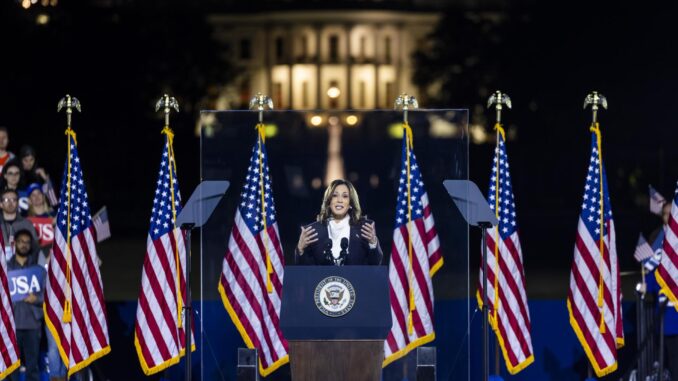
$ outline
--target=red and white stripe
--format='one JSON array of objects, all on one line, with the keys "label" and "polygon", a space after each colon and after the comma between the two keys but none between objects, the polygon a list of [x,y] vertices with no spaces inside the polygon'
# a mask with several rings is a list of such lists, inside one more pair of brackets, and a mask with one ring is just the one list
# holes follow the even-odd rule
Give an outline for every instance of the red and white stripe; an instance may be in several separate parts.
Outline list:
[{"label": "red and white stripe", "polygon": [[58,199],[53,185],[51,181],[52,180],[48,180],[43,184],[42,189],[43,193],[45,194],[47,198],[50,205],[54,207],[59,205],[58,204]]},{"label": "red and white stripe", "polygon": [[[423,217],[413,220],[410,224],[411,237],[406,223],[394,229],[389,270],[391,312],[393,324],[384,346],[385,357],[383,367],[406,355],[409,351],[434,339],[434,298],[432,278],[443,262],[439,239],[437,233],[427,194],[425,192],[421,197],[424,210]],[[415,309],[412,313],[413,330],[412,334],[408,334],[409,304],[410,286],[414,292]],[[408,250],[409,238],[412,242],[412,281],[410,284],[409,275],[410,268]]]},{"label": "red and white stripe", "polygon": [[[577,233],[574,260],[572,264],[567,304],[570,315],[570,322],[591,363],[594,370],[599,377],[606,375],[617,369],[617,348],[623,345],[623,337],[621,313],[621,293],[619,287],[619,280],[620,276],[617,263],[614,222],[609,220],[605,229],[610,233],[604,237],[604,252],[602,258],[599,247],[599,242],[594,240],[580,218]],[[601,309],[598,305],[598,296],[601,270],[603,278],[603,305]],[[601,312],[603,316],[603,323],[601,328]]]},{"label": "red and white stripe", "polygon": [[13,309],[8,284],[8,274],[4,251],[4,239],[0,233],[0,380],[5,378],[20,366],[19,354],[16,337],[16,331],[13,313]]},{"label": "red and white stripe", "polygon": [[[219,284],[219,290],[224,304],[232,320],[249,348],[256,348],[259,352],[259,371],[265,377],[288,361],[288,345],[282,334],[279,324],[284,267],[284,261],[277,222],[267,227],[266,233],[262,229],[259,234],[253,235],[238,209],[223,263],[223,268]],[[267,292],[267,276],[265,243],[269,254],[272,268],[271,280],[273,288],[272,294]]]},{"label": "red and white stripe", "polygon": [[[177,289],[177,276],[179,280],[183,306],[185,306],[186,298],[185,268],[186,264],[186,246],[184,234],[178,227],[153,240],[149,234],[147,241],[146,255],[143,267],[141,288],[139,296],[135,328],[135,344],[142,369],[147,376],[159,372],[180,361],[181,356],[185,355],[185,318],[183,311],[179,311]],[[180,263],[179,275],[177,273],[176,256],[178,256]],[[190,341],[195,344],[195,339]],[[193,344],[192,350],[196,349]]]},{"label": "red and white stripe", "polygon": [[678,312],[678,205],[675,198],[672,205],[668,226],[665,229],[665,238],[663,244],[663,254],[659,266],[655,272],[655,276],[661,287],[661,291],[666,295]]},{"label": "red and white stripe", "polygon": [[654,253],[651,246],[647,242],[644,237],[640,232],[639,237],[634,254],[634,258],[640,263],[641,263],[650,258],[654,256]]},{"label": "red and white stripe", "polygon": [[49,264],[44,308],[46,323],[57,343],[61,357],[70,375],[82,369],[95,360],[110,352],[108,330],[101,278],[97,264],[96,240],[92,225],[71,239],[71,258],[70,267],[72,320],[67,323],[63,321],[64,312],[63,308],[68,290],[66,273],[67,269],[66,255],[67,243],[60,229],[55,229],[55,243]]},{"label": "red and white stripe", "polygon": [[616,234],[613,221],[610,221],[609,225],[610,239],[610,254],[611,272],[613,277],[612,290],[615,314],[614,312],[615,324],[615,336],[618,349],[625,345],[625,338],[623,328],[622,300],[621,279],[621,275],[619,267],[619,263],[616,245]]},{"label": "red and white stripe", "polygon": [[[531,324],[526,292],[521,246],[517,230],[506,239],[502,240],[495,227],[486,233],[487,251],[488,287],[487,294],[489,318],[490,323],[498,338],[503,354],[507,369],[512,374],[518,373],[534,361],[534,354],[531,337]],[[483,284],[479,281],[477,297],[479,306],[483,306],[482,300]],[[498,272],[499,276],[497,290],[494,286],[497,274],[497,257],[494,250],[498,250]],[[481,265],[479,279],[483,280],[483,269]],[[495,248],[497,236],[499,240],[499,247]],[[495,305],[495,300],[498,296],[498,305]]]}]

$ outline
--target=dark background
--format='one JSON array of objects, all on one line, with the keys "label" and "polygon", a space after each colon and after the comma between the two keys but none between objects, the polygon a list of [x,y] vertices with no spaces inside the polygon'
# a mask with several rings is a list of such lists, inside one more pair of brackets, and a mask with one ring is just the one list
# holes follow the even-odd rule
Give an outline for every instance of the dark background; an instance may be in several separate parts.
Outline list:
[{"label": "dark background", "polygon": [[[211,39],[205,17],[211,13],[309,8],[375,8],[441,11],[446,15],[416,56],[415,83],[425,86],[442,79],[441,89],[420,98],[422,107],[469,108],[472,124],[483,125],[490,134],[495,114],[484,109],[487,97],[498,88],[512,96],[514,109],[503,113],[509,137],[508,147],[530,299],[565,299],[590,145],[590,111],[581,109],[585,95],[595,89],[606,95],[611,109],[601,112],[603,152],[616,224],[621,270],[634,271],[638,268],[632,256],[638,232],[648,234],[659,225],[659,219],[648,213],[647,185],[652,184],[669,198],[678,179],[675,114],[678,57],[675,45],[675,5],[665,2],[630,2],[386,1],[266,1],[248,4],[232,1],[60,1],[56,7],[34,6],[25,11],[16,1],[0,1],[0,124],[10,128],[10,150],[16,153],[24,143],[36,147],[39,161],[59,184],[65,156],[65,115],[56,113],[56,102],[67,93],[80,98],[84,111],[73,118],[92,208],[108,205],[114,238],[99,245],[107,300],[136,300],[155,180],[162,143],[162,117],[152,109],[164,91],[176,96],[183,110],[172,117],[182,193],[186,198],[200,178],[199,141],[194,132],[200,109],[211,108],[219,87],[227,84],[237,72],[219,53],[219,48]],[[493,142],[469,145],[469,176],[485,191],[489,178]],[[345,149],[347,164],[358,166],[373,159],[372,150]],[[478,261],[479,236],[475,232],[470,239],[470,274],[475,277]],[[392,210],[394,196],[370,198],[369,209]],[[637,275],[623,278],[626,299],[630,299]],[[295,222],[308,219],[308,205],[288,217]],[[295,200],[282,192],[276,195],[277,205],[294,205]],[[380,236],[390,235],[391,221],[381,222]],[[39,13],[51,16],[48,25],[35,25]],[[436,280],[436,292],[449,286]],[[283,187],[286,179],[278,178],[273,183]],[[368,136],[365,144],[382,144]],[[308,155],[322,155],[316,146]],[[234,172],[232,180],[241,181],[241,175]],[[282,237],[293,244],[297,237]]]},{"label": "dark background", "polygon": [[[496,88],[510,94],[515,108],[503,115],[510,132],[509,152],[529,286],[534,296],[561,297],[564,293],[544,294],[531,281],[554,272],[568,274],[590,143],[590,111],[581,110],[585,95],[595,89],[607,96],[611,109],[602,112],[603,150],[618,233],[621,269],[636,269],[632,254],[639,230],[648,234],[660,221],[647,212],[647,184],[654,184],[666,197],[672,193],[678,170],[672,165],[678,158],[673,144],[678,135],[674,123],[678,59],[675,52],[674,5],[603,2],[550,4],[494,2],[348,2],[333,2],[336,8],[376,8],[443,11],[446,17],[416,56],[415,82],[423,86],[442,78],[443,88],[419,101],[424,107],[469,108],[472,123],[481,124],[490,132],[494,113],[483,108],[487,98]],[[328,8],[325,2],[268,1],[259,6],[228,2],[61,1],[54,7],[34,6],[25,11],[17,2],[7,1],[0,3],[0,33],[2,40],[0,71],[0,124],[10,128],[10,149],[16,153],[24,143],[36,146],[39,163],[59,180],[64,158],[64,115],[56,113],[56,102],[67,93],[79,97],[84,113],[73,117],[92,205],[108,205],[115,239],[144,242],[154,186],[148,175],[156,172],[161,146],[161,116],[152,109],[157,99],[164,91],[177,96],[183,111],[172,117],[181,184],[185,195],[197,184],[199,169],[199,140],[194,134],[199,108],[209,108],[219,86],[226,84],[236,71],[219,54],[204,18],[210,13],[299,8]],[[493,144],[470,144],[470,175],[484,190],[487,184]],[[370,152],[350,152],[357,163],[370,158]],[[35,25],[39,13],[50,14],[48,25]]]},{"label": "dark background", "polygon": [[[509,152],[530,294],[537,297],[564,297],[590,144],[590,111],[582,110],[583,98],[594,89],[607,96],[611,109],[601,112],[603,150],[616,223],[622,271],[637,269],[632,255],[638,232],[650,233],[660,221],[647,212],[647,185],[652,184],[666,196],[671,195],[677,178],[674,121],[678,61],[674,50],[673,5],[600,2],[545,5],[529,2],[348,1],[332,3],[335,8],[376,8],[443,11],[446,16],[415,57],[417,65],[414,81],[423,86],[442,79],[442,89],[419,100],[423,107],[469,108],[472,124],[481,124],[490,133],[494,115],[483,107],[489,94],[498,88],[512,96],[514,109],[503,114],[509,134]],[[146,235],[154,181],[161,147],[162,116],[152,108],[163,91],[177,96],[183,111],[172,118],[182,190],[186,196],[199,180],[199,141],[194,132],[200,108],[210,108],[220,86],[226,85],[237,71],[220,56],[204,18],[211,13],[303,8],[329,8],[325,2],[266,1],[258,5],[210,1],[194,2],[60,1],[56,7],[34,6],[26,10],[13,0],[0,3],[0,33],[2,40],[0,71],[0,124],[10,129],[10,150],[17,152],[24,143],[36,147],[39,161],[57,181],[63,168],[65,115],[56,113],[56,102],[67,93],[79,97],[84,111],[73,118],[92,206],[108,205],[116,247],[120,261],[139,262]],[[470,177],[484,189],[487,185],[493,142],[470,145]],[[370,160],[370,151],[351,150],[350,162]],[[554,274],[563,275],[562,287],[550,287],[548,280]],[[36,25],[35,19],[41,12],[51,16],[48,25]],[[471,237],[471,269],[478,262]],[[136,290],[126,297],[133,300]],[[392,208],[385,204],[374,208]]]}]

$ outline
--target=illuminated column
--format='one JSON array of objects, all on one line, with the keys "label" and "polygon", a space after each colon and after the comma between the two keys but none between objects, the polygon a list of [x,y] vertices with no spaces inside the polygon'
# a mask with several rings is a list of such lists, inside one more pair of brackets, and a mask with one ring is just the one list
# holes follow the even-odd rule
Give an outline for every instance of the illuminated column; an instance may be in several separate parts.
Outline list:
[{"label": "illuminated column", "polygon": [[321,96],[322,90],[321,83],[321,70],[322,62],[324,61],[323,57],[324,53],[322,49],[321,50],[322,44],[322,34],[321,25],[318,24],[314,26],[316,38],[316,58],[315,62],[316,66],[316,103],[315,108],[320,109],[322,108]]},{"label": "illuminated column", "polygon": [[340,179],[345,179],[344,163],[341,151],[341,144],[342,126],[337,116],[332,116],[328,118],[328,155],[326,171],[325,184],[327,187],[333,180]]},{"label": "illuminated column", "polygon": [[[264,62],[265,90],[265,94],[272,94],[272,90],[273,88],[272,83],[272,79],[271,72],[272,74],[271,51],[271,26],[264,26]],[[276,100],[279,102],[281,100]]]},{"label": "illuminated column", "polygon": [[289,74],[288,75],[288,99],[287,108],[292,109],[294,108],[293,104],[293,76],[292,72],[293,64],[296,60],[295,47],[298,42],[297,35],[294,31],[294,28],[289,28],[287,33],[288,39],[287,49],[286,54],[288,65]]},{"label": "illuminated column", "polygon": [[352,29],[352,25],[345,25],[346,43],[346,54],[344,58],[344,61],[346,65],[346,89],[347,109],[353,109],[352,98],[352,87],[351,72],[352,58],[351,47]]},{"label": "illuminated column", "polygon": [[[405,32],[402,25],[399,25],[397,31],[398,43],[393,46],[397,48],[396,75],[396,82],[395,84],[397,93],[404,91],[403,84],[401,79],[403,70],[403,57],[402,47],[405,43],[404,39],[405,37]],[[392,100],[387,100],[387,102],[392,102]]]}]

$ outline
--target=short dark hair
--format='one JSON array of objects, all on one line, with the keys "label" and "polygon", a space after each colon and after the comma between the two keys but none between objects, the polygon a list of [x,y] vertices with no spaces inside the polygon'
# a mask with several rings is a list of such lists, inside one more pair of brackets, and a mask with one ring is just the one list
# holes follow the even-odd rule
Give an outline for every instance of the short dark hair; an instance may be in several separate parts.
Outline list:
[{"label": "short dark hair", "polygon": [[18,231],[14,233],[15,240],[21,235],[26,235],[30,238],[31,242],[32,245],[33,241],[33,236],[30,231],[29,231],[25,229],[21,229],[23,230],[18,230]]},{"label": "short dark hair", "polygon": [[0,126],[0,132],[4,131],[4,132],[8,134],[8,128],[5,126]]},{"label": "short dark hair", "polygon": [[0,192],[0,197],[4,198],[7,193],[12,193],[16,195],[18,199],[18,192],[14,189],[6,188]]},{"label": "short dark hair", "polygon": [[22,167],[19,161],[15,158],[7,162],[2,168],[2,174],[4,175],[10,167],[17,167],[21,173],[22,170]]}]

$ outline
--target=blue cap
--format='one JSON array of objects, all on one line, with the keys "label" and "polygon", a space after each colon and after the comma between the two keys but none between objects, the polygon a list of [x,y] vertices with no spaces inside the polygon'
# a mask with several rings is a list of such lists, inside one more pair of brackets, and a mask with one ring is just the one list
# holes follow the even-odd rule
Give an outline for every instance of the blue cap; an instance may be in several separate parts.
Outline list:
[{"label": "blue cap", "polygon": [[30,196],[32,192],[36,190],[36,189],[41,191],[42,193],[42,187],[40,184],[36,183],[32,183],[28,186],[27,191],[27,195]]}]

